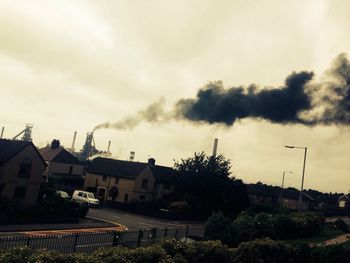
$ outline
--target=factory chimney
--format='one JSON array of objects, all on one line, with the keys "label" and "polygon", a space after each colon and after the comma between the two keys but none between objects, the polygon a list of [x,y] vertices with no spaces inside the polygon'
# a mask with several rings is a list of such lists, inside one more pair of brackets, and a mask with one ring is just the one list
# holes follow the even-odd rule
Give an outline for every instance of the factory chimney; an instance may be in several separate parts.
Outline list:
[{"label": "factory chimney", "polygon": [[3,138],[4,128],[6,127],[2,127],[0,138],[1,140]]},{"label": "factory chimney", "polygon": [[218,142],[218,138],[215,138],[214,141],[213,152],[212,156],[215,157],[216,157],[217,153]]},{"label": "factory chimney", "polygon": [[75,149],[75,147],[74,149],[77,134],[77,131],[75,131],[74,134],[71,148],[71,152],[74,153]]},{"label": "factory chimney", "polygon": [[110,139],[108,143],[107,154],[111,153],[110,152],[110,149],[111,141]]},{"label": "factory chimney", "polygon": [[134,151],[130,151],[130,160],[131,162],[134,161],[135,153]]}]

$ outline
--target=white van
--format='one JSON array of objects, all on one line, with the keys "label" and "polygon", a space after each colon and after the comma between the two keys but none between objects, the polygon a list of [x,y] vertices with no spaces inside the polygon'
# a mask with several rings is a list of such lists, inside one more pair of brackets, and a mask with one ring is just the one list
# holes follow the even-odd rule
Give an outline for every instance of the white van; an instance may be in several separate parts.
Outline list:
[{"label": "white van", "polygon": [[88,207],[98,207],[100,203],[99,200],[95,197],[94,193],[90,192],[83,191],[79,190],[75,190],[72,196],[72,200],[77,202],[86,203],[90,206]]}]

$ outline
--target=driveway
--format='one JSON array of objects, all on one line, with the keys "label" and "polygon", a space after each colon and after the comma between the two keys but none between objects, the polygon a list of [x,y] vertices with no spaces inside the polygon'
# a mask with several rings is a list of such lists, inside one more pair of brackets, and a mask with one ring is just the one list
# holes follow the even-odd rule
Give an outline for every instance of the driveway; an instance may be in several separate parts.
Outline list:
[{"label": "driveway", "polygon": [[120,224],[126,226],[130,230],[148,229],[156,227],[157,228],[167,228],[186,227],[186,226],[198,228],[203,228],[204,226],[203,222],[185,221],[177,221],[154,218],[144,216],[136,214],[129,213],[124,211],[117,210],[113,208],[97,208],[99,209],[90,208],[89,212],[87,216],[93,218],[116,224]]}]

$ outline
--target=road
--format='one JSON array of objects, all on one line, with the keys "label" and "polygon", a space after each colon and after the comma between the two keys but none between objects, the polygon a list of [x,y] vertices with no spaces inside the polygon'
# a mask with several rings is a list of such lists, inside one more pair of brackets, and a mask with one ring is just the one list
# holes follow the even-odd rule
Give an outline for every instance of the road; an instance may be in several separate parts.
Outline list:
[{"label": "road", "polygon": [[126,226],[130,230],[148,229],[156,227],[157,228],[167,228],[186,227],[187,225],[191,227],[203,227],[203,222],[184,221],[164,220],[166,219],[153,218],[135,214],[130,213],[123,211],[118,210],[111,208],[97,208],[99,209],[90,208],[88,215],[88,217],[107,221],[116,224],[120,224]]}]

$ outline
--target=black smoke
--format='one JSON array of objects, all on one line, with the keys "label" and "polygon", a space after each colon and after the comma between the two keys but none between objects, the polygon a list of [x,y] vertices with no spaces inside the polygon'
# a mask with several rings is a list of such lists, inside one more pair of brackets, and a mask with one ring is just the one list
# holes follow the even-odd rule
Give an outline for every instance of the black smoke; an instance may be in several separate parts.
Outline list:
[{"label": "black smoke", "polygon": [[350,63],[345,54],[340,54],[335,60],[331,68],[326,73],[322,80],[316,82],[313,78],[315,73],[303,71],[298,73],[294,72],[287,77],[283,86],[276,88],[260,88],[256,85],[232,87],[225,89],[221,81],[209,83],[199,90],[195,98],[187,99],[181,99],[176,103],[175,110],[177,117],[181,118],[194,122],[199,122],[213,124],[217,123],[224,124],[229,126],[234,124],[236,120],[247,118],[263,119],[273,123],[313,125],[321,124],[328,125],[334,124],[339,125],[346,125],[350,124]]},{"label": "black smoke", "polygon": [[196,99],[183,99],[177,102],[176,107],[177,114],[191,121],[201,121],[211,123],[223,123],[227,125],[232,125],[236,120],[246,118],[259,118],[268,120],[277,123],[307,123],[309,122],[300,118],[299,113],[312,109],[312,100],[311,95],[306,92],[305,85],[313,78],[313,73],[309,72],[302,72],[298,73],[293,73],[287,77],[284,86],[276,89],[269,89],[265,88],[260,90],[254,84],[247,88],[239,87],[233,87],[225,89],[222,82],[212,82],[208,84],[198,92]]}]

